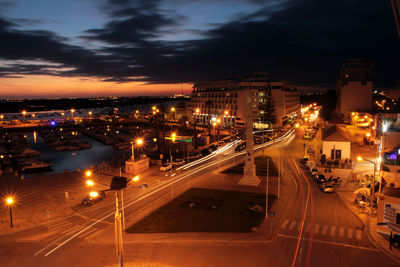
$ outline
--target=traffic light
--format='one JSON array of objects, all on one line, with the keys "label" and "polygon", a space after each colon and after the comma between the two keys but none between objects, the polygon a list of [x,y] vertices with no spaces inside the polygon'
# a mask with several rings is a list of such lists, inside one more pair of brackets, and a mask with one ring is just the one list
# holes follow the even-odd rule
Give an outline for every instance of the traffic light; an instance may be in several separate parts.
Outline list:
[{"label": "traffic light", "polygon": [[126,187],[129,181],[126,177],[114,176],[111,181],[110,188],[112,190],[120,190]]}]

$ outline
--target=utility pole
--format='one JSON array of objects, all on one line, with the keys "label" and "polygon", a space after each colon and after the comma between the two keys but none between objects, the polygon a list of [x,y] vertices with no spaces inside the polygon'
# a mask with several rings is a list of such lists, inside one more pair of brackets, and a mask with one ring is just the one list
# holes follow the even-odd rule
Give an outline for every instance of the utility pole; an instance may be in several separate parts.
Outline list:
[{"label": "utility pole", "polygon": [[267,158],[267,169],[266,186],[266,202],[265,215],[265,219],[269,218],[268,217],[268,201],[269,185],[269,158]]},{"label": "utility pole", "polygon": [[121,213],[119,212],[119,208],[118,201],[119,203],[118,196],[118,191],[115,191],[116,203],[115,222],[115,234],[116,248],[117,258],[118,256],[119,267],[123,267],[123,256],[124,252],[123,249],[122,232],[121,217]]}]

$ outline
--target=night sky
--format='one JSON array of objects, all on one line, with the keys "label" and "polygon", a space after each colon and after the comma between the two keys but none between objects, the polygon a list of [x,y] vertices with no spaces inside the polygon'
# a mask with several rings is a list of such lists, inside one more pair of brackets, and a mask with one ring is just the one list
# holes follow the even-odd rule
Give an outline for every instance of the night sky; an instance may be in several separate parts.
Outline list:
[{"label": "night sky", "polygon": [[193,81],[238,77],[260,70],[270,71],[273,80],[288,80],[300,87],[319,88],[334,87],[342,64],[353,57],[376,62],[376,87],[391,87],[400,77],[400,40],[397,34],[390,0],[217,0],[211,1],[189,0],[146,0],[140,1],[118,0],[0,0],[0,97],[34,97],[168,94],[172,93],[189,92]]}]

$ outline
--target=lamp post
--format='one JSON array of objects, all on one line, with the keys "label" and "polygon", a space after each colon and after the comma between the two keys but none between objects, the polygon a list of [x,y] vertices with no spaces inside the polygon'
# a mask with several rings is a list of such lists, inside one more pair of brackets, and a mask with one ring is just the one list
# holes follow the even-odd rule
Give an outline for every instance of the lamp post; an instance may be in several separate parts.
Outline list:
[{"label": "lamp post", "polygon": [[373,201],[375,193],[375,179],[376,167],[376,163],[373,161],[366,159],[361,158],[363,157],[358,156],[357,159],[359,161],[363,161],[363,160],[367,162],[372,163],[374,166],[373,180],[372,185],[372,193],[370,201],[371,211],[371,217],[373,214]]},{"label": "lamp post", "polygon": [[170,147],[170,167],[171,165],[170,172],[170,176],[172,176],[172,167],[173,169],[172,160],[172,147],[174,143],[176,137],[176,133],[172,133],[171,138],[172,136],[172,145]]},{"label": "lamp post", "polygon": [[25,122],[26,111],[24,111],[26,110],[22,111],[23,118],[23,122]]},{"label": "lamp post", "polygon": [[[133,163],[134,161],[134,148],[135,142],[131,141],[131,144],[132,155],[131,157]],[[143,139],[139,138],[137,139],[136,140],[136,145],[139,146],[143,144]]]},{"label": "lamp post", "polygon": [[1,123],[2,125],[3,123],[4,115],[0,115]]},{"label": "lamp post", "polygon": [[171,111],[173,120],[175,121],[175,107],[171,107]]},{"label": "lamp post", "polygon": [[9,206],[10,218],[10,227],[13,227],[12,209],[12,206],[13,202],[14,202],[12,197],[8,197],[6,200],[6,204]]},{"label": "lamp post", "polygon": [[74,116],[75,109],[71,109],[70,112],[71,110],[71,116],[73,120]]}]

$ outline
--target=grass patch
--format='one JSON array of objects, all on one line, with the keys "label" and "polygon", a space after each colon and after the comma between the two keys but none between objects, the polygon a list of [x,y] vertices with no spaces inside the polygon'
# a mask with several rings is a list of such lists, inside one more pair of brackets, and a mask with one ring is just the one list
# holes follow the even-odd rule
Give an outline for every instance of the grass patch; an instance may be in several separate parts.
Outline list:
[{"label": "grass patch", "polygon": [[[265,195],[246,192],[233,191],[215,190],[196,188],[192,188],[149,215],[135,224],[126,229],[126,233],[166,233],[189,232],[250,232],[253,227],[258,227],[265,216]],[[269,195],[269,208],[277,198],[275,196]],[[258,206],[259,210],[251,210],[251,208],[256,209]]]},{"label": "grass patch", "polygon": [[[276,177],[278,176],[278,170],[274,164],[271,158],[266,156],[263,157],[259,156],[260,157],[255,157],[254,160],[256,167],[256,175],[259,176],[267,176],[267,159],[269,159],[269,176]],[[243,175],[244,163],[241,163],[223,171],[222,173],[231,174],[239,174]]]}]

